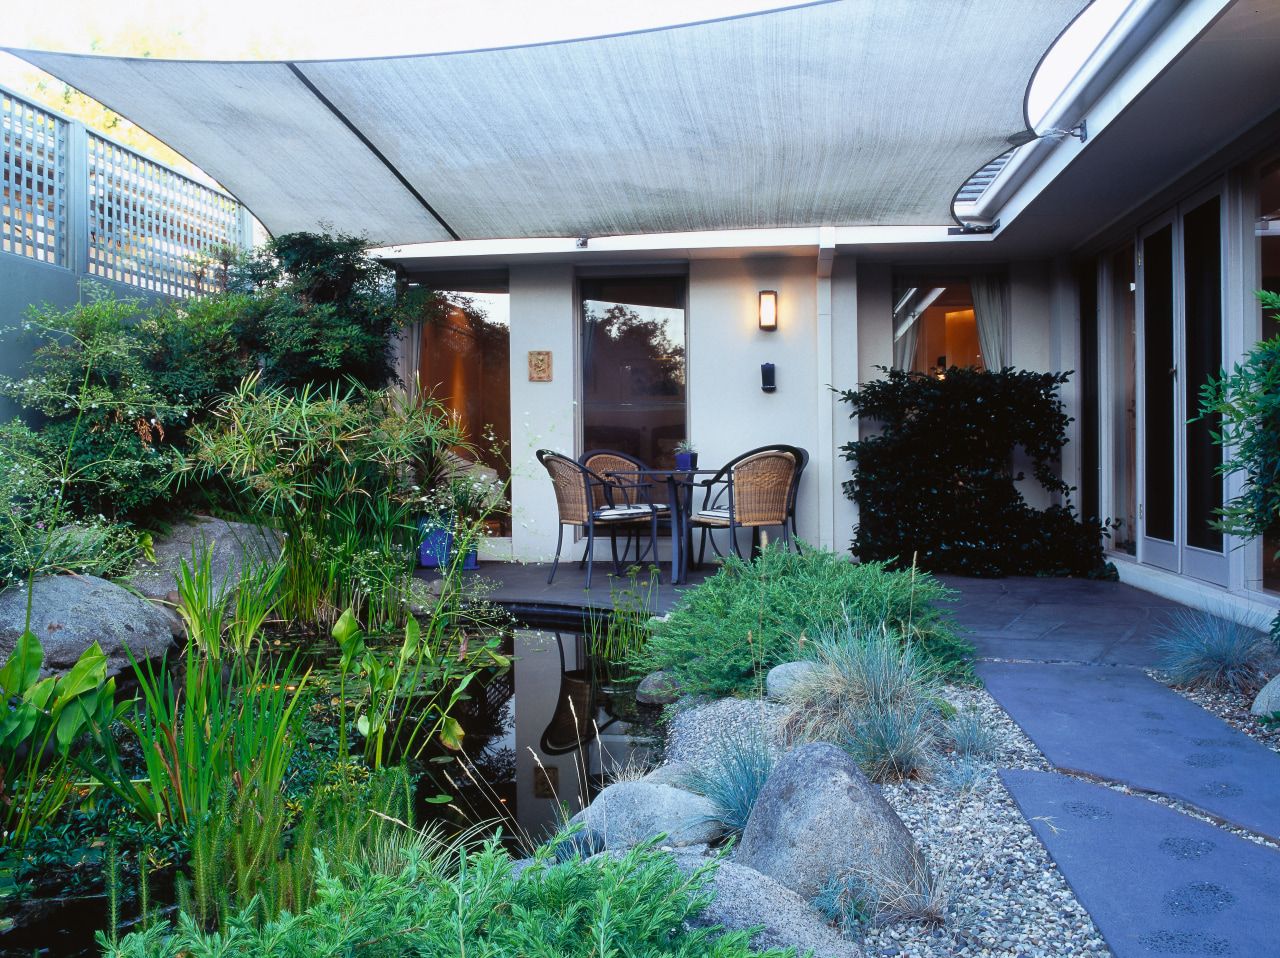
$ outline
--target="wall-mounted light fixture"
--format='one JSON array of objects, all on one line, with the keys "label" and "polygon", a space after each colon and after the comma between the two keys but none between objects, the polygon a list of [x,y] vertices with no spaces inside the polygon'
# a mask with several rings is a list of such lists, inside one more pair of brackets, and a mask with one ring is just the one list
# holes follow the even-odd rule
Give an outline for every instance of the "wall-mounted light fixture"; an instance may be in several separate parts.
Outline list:
[{"label": "wall-mounted light fixture", "polygon": [[776,378],[775,365],[772,363],[763,363],[761,366],[761,387],[764,392],[769,393],[776,391]]},{"label": "wall-mounted light fixture", "polygon": [[773,290],[761,290],[759,296],[759,329],[766,331],[776,331],[778,324],[778,293]]}]

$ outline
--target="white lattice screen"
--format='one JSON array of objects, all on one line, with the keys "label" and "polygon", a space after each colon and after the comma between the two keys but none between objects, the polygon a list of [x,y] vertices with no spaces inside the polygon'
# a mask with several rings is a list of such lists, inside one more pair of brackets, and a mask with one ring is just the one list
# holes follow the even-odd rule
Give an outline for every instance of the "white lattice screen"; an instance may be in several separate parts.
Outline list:
[{"label": "white lattice screen", "polygon": [[196,258],[236,242],[240,208],[234,199],[176,173],[169,168],[90,133],[89,138],[89,273],[169,295],[188,296],[203,292]]},{"label": "white lattice screen", "polygon": [[3,148],[2,185],[3,193],[0,209],[0,250],[57,265],[66,265],[65,202],[65,147],[67,122],[31,104],[0,91],[0,139]]}]

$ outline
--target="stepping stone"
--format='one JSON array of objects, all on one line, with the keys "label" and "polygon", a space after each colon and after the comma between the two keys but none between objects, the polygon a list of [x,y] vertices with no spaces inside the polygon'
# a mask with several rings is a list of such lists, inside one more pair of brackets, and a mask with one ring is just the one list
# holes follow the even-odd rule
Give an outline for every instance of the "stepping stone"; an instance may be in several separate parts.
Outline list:
[{"label": "stepping stone", "polygon": [[1001,779],[1117,958],[1153,958],[1164,955],[1257,958],[1278,953],[1275,902],[1280,899],[1280,852],[1254,843],[1152,801],[1054,773],[1001,770]]},{"label": "stepping stone", "polygon": [[1053,764],[1064,770],[1081,772],[1176,798],[1210,814],[1270,838],[1280,840],[1280,756],[1136,669],[1072,665],[1041,665],[986,662],[977,667],[988,691]]}]

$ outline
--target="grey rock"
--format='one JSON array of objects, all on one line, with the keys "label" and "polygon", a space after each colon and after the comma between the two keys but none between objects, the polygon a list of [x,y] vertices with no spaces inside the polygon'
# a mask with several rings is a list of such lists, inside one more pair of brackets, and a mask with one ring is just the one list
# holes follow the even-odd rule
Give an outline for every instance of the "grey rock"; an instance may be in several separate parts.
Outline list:
[{"label": "grey rock", "polygon": [[225,581],[229,588],[238,582],[245,555],[261,558],[279,555],[279,538],[273,530],[250,524],[205,518],[176,524],[170,534],[154,541],[155,564],[144,558],[138,559],[126,582],[147,598],[163,598],[175,587],[183,558],[190,564],[195,554],[202,553],[207,543],[212,543],[212,576],[215,587],[220,587]]},{"label": "grey rock", "polygon": [[602,836],[609,850],[630,847],[665,833],[664,844],[675,846],[693,845],[713,841],[718,837],[720,829],[712,820],[713,808],[706,798],[667,785],[644,782],[624,782],[611,785],[602,790],[590,806],[573,817],[569,824],[584,823],[590,829]]},{"label": "grey rock", "polygon": [[762,737],[773,749],[780,745],[779,722],[788,710],[784,706],[759,699],[724,698],[720,700],[683,709],[674,716],[669,724],[664,755],[669,762],[684,762],[694,766],[705,766],[723,753],[726,741],[733,739],[749,741]]},{"label": "grey rock", "polygon": [[[108,658],[107,669],[118,670],[130,668],[128,649],[138,662],[163,656],[172,645],[173,633],[169,620],[153,605],[118,585],[90,576],[52,576],[34,582],[32,596],[31,627],[44,649],[43,669],[57,673],[71,668],[83,652],[97,641]],[[0,594],[0,662],[6,661],[13,651],[26,623],[27,594],[25,589],[10,588]]]},{"label": "grey rock", "polygon": [[652,784],[672,785],[678,787],[686,774],[691,770],[691,766],[683,762],[674,762],[657,767],[642,777],[640,781]]},{"label": "grey rock", "polygon": [[683,688],[673,676],[663,671],[659,671],[650,674],[638,684],[636,695],[636,699],[638,703],[646,705],[663,705],[672,704],[677,701],[683,693]]},{"label": "grey rock", "polygon": [[784,699],[795,686],[813,671],[814,663],[807,661],[797,661],[777,665],[769,671],[766,678],[766,692],[768,698],[776,700]]},{"label": "grey rock", "polygon": [[808,900],[816,896],[827,879],[855,872],[914,884],[918,876],[927,876],[927,868],[909,831],[875,785],[869,781],[849,755],[832,744],[818,742],[804,745],[788,753],[775,767],[754,805],[735,860],[738,864],[758,870]]},{"label": "grey rock", "polygon": [[[754,950],[795,947],[797,956],[811,952],[818,958],[860,958],[865,952],[856,944],[847,940],[825,922],[822,916],[797,894],[771,878],[751,868],[733,862],[721,861],[707,890],[714,894],[714,899],[694,924],[703,927],[719,925],[730,931],[765,926],[750,939]],[[698,855],[677,853],[677,866],[687,875],[707,864],[707,859]]]},{"label": "grey rock", "polygon": [[510,875],[513,880],[519,880],[523,874],[536,860],[532,858],[516,859],[511,866]]},{"label": "grey rock", "polygon": [[1267,716],[1280,711],[1280,674],[1270,680],[1260,691],[1254,700],[1251,709],[1251,714]]}]

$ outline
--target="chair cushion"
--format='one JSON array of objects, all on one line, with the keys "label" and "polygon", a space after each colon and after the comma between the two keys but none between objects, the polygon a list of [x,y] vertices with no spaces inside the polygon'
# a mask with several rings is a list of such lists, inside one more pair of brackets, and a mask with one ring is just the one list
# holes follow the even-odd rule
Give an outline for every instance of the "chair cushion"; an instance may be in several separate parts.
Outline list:
[{"label": "chair cushion", "polygon": [[648,516],[656,509],[646,504],[633,504],[635,505],[605,507],[595,511],[594,516],[597,521],[616,521]]},{"label": "chair cushion", "polygon": [[700,523],[718,525],[730,525],[730,513],[727,508],[721,509],[712,509],[700,510],[693,515],[692,520],[695,523]]}]

